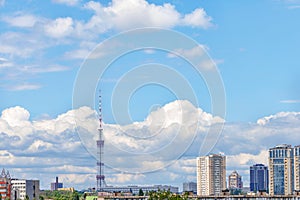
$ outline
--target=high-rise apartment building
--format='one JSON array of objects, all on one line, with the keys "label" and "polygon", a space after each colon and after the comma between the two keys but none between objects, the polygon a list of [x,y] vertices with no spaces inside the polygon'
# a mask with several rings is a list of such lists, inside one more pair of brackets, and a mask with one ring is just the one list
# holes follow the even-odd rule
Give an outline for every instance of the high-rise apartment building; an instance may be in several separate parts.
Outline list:
[{"label": "high-rise apartment building", "polygon": [[299,192],[300,190],[300,145],[294,147],[294,190]]},{"label": "high-rise apartment building", "polygon": [[293,193],[294,189],[294,163],[293,148],[289,145],[284,144],[282,145],[278,145],[275,147],[270,149],[269,152],[269,193],[272,195],[289,195]]},{"label": "high-rise apartment building", "polygon": [[243,187],[242,177],[239,175],[237,171],[234,171],[229,175],[228,180],[228,188],[231,189],[242,189]]},{"label": "high-rise apartment building", "polygon": [[268,174],[269,174],[268,167],[262,164],[256,164],[250,167],[250,191],[255,192],[262,191],[266,191],[268,192],[269,179]]},{"label": "high-rise apartment building", "polygon": [[18,199],[22,200],[26,199],[26,197],[27,195],[30,200],[35,200],[39,199],[40,185],[39,180],[33,180],[17,179],[13,179],[11,180],[12,186],[12,199],[14,200],[18,200]]},{"label": "high-rise apartment building", "polygon": [[214,154],[206,156],[200,157],[197,158],[197,195],[203,195],[201,196],[212,195],[217,195],[221,194],[222,190],[226,189],[226,157],[221,155]]}]

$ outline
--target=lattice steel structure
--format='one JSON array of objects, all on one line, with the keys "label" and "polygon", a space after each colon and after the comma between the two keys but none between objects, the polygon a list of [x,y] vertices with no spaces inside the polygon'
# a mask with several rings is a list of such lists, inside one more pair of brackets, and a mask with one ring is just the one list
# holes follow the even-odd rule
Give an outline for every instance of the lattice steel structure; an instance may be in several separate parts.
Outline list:
[{"label": "lattice steel structure", "polygon": [[101,93],[99,96],[99,126],[98,133],[97,148],[97,158],[98,156],[97,163],[97,177],[96,175],[97,183],[97,191],[103,191],[103,188],[106,187],[105,177],[104,172],[104,164],[103,160],[104,156],[104,147],[103,130],[102,111],[102,106]]}]

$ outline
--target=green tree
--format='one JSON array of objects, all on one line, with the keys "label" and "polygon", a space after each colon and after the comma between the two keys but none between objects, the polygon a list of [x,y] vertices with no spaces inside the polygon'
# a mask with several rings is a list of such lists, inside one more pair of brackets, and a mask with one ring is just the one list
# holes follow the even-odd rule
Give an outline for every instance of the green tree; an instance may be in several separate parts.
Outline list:
[{"label": "green tree", "polygon": [[25,198],[25,200],[30,200],[28,195],[26,195]]},{"label": "green tree", "polygon": [[142,189],[140,187],[138,195],[140,196],[144,196],[144,193]]},{"label": "green tree", "polygon": [[73,192],[72,196],[72,200],[79,200],[79,196],[77,192],[75,192],[77,191]]}]

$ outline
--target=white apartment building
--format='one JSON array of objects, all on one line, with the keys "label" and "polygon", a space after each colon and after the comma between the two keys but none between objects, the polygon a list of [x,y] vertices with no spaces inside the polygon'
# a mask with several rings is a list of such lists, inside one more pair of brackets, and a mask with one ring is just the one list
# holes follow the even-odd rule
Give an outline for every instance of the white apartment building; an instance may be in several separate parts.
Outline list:
[{"label": "white apartment building", "polygon": [[295,186],[294,190],[299,192],[300,190],[300,144],[299,146],[295,146],[294,149],[294,188]]},{"label": "white apartment building", "polygon": [[13,179],[11,180],[12,188],[12,199],[14,200],[21,199],[19,200],[24,200],[26,197],[27,194],[29,198],[31,200],[38,200],[39,198],[40,187],[39,186],[39,180],[31,180],[17,179]]},{"label": "white apartment building", "polygon": [[200,157],[197,158],[197,195],[204,196],[213,195],[217,195],[221,194],[222,190],[226,190],[226,157],[221,155],[214,154],[206,156]]}]

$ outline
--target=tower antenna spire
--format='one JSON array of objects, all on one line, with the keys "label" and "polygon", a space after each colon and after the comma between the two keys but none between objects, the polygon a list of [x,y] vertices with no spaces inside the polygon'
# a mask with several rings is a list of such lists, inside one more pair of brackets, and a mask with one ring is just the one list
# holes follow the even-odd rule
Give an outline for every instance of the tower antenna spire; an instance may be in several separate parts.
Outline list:
[{"label": "tower antenna spire", "polygon": [[99,92],[99,102],[98,106],[99,124],[98,134],[97,147],[97,177],[96,175],[97,183],[97,191],[103,191],[103,188],[106,187],[105,177],[104,172],[104,162],[103,158],[104,154],[104,146],[103,131],[103,127],[102,108],[102,102],[101,89]]}]

